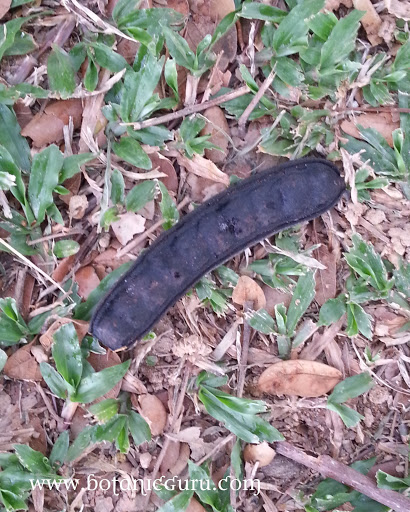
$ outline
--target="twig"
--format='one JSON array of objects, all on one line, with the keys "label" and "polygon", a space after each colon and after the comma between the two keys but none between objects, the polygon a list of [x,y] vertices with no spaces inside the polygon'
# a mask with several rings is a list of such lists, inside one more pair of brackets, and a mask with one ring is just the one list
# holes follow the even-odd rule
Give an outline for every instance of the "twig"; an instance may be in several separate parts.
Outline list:
[{"label": "twig", "polygon": [[[138,245],[147,238],[147,236],[156,231],[164,223],[164,219],[161,219],[139,236],[137,237],[120,250],[117,253],[116,258],[120,258],[131,250]],[[185,207],[189,203],[191,199],[189,197],[185,197],[177,207],[178,211]]]},{"label": "twig", "polygon": [[[15,255],[31,268],[35,270],[43,277],[50,282],[56,287],[64,294],[66,293],[64,289],[53,279],[45,272],[26,257],[7,243],[4,239],[0,238],[0,244],[4,245],[7,249]],[[74,302],[70,296],[69,299],[72,302]]]},{"label": "twig", "polygon": [[262,97],[271,84],[275,76],[275,67],[270,73],[261,86],[258,91],[253,98],[240,117],[238,121],[239,127],[243,127],[246,123],[250,115],[255,108]]},{"label": "twig", "polygon": [[247,86],[243,86],[235,91],[225,94],[213,99],[200,104],[196,104],[185,108],[178,111],[155,118],[152,118],[141,122],[129,123],[119,123],[124,126],[132,126],[136,130],[140,130],[147,127],[154,126],[178,119],[205,110],[210,107],[219,105],[223,103],[242,96],[251,91]]},{"label": "twig", "polygon": [[331,478],[350,487],[359,492],[397,512],[408,512],[410,509],[410,498],[399,493],[388,489],[380,489],[373,480],[366,476],[327,455],[322,455],[315,457],[308,455],[302,450],[293,446],[286,442],[278,442],[273,445],[277,453],[282,455],[320,473],[327,478]]},{"label": "twig", "polygon": [[66,233],[56,233],[44,236],[40,238],[33,240],[31,240],[27,241],[27,245],[31,246],[32,245],[57,238],[67,237],[75,235],[84,233],[84,229],[74,229]]},{"label": "twig", "polygon": [[[177,403],[175,409],[173,413],[172,423],[169,429],[170,432],[173,432],[177,423],[178,418],[182,411],[183,407],[183,403],[189,379],[191,367],[190,366],[186,366],[183,380],[182,380]],[[152,482],[153,480],[154,482],[156,478],[163,460],[166,454],[168,448],[172,440],[170,437],[166,437],[160,453],[157,459],[151,475]],[[150,486],[145,497],[144,510],[147,510],[150,499],[152,489],[151,490]]]},{"label": "twig", "polygon": [[[240,399],[243,394],[248,358],[249,346],[252,329],[248,322],[244,321],[243,328],[242,346],[240,362],[239,363],[238,379],[237,390],[237,395]],[[253,308],[253,301],[246,301],[244,305],[244,315]]]}]

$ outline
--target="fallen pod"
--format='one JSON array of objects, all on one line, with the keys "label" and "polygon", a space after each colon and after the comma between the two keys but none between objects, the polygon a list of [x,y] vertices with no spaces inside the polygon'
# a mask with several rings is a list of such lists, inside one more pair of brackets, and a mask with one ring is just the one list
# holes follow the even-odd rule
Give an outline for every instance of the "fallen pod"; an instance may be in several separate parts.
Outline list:
[{"label": "fallen pod", "polygon": [[232,186],[203,204],[187,215],[171,229],[161,234],[155,242],[140,255],[132,267],[113,287],[97,306],[92,319],[90,329],[93,335],[106,346],[114,350],[130,345],[147,334],[164,313],[196,283],[206,274],[244,249],[273,234],[297,224],[315,218],[335,205],[345,190],[344,182],[334,165],[322,159],[302,159],[284,164],[258,173]]}]

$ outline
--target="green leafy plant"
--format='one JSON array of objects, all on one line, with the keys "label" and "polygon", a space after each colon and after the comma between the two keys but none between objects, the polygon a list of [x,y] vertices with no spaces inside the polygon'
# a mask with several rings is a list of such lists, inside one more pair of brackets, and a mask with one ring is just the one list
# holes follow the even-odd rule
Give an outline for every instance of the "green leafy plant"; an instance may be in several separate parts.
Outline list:
[{"label": "green leafy plant", "polygon": [[351,269],[351,274],[346,283],[347,292],[334,299],[330,299],[322,306],[319,316],[319,325],[328,325],[336,321],[346,313],[348,325],[346,332],[349,336],[356,336],[360,331],[367,339],[372,339],[371,318],[360,305],[372,300],[389,299],[394,285],[394,279],[389,278],[387,269],[381,257],[370,243],[366,243],[359,234],[354,234],[352,238],[353,246],[344,256]]},{"label": "green leafy plant", "polygon": [[198,397],[209,414],[219,421],[223,422],[226,428],[243,440],[250,443],[257,443],[265,440],[271,442],[283,440],[283,436],[269,423],[257,415],[267,412],[267,406],[263,401],[246,399],[235,397],[216,388],[226,384],[227,378],[217,377],[202,371],[196,380],[196,385],[198,388]]},{"label": "green leafy plant", "polygon": [[73,461],[83,453],[86,448],[104,441],[110,442],[114,442],[117,449],[122,453],[127,453],[130,447],[129,436],[131,435],[135,446],[147,441],[151,440],[151,432],[147,423],[142,416],[131,409],[131,402],[127,393],[122,393],[118,399],[107,399],[90,406],[89,410],[97,419],[99,423],[85,428],[77,437],[68,450],[67,455],[67,462]]},{"label": "green leafy plant", "polygon": [[285,358],[289,356],[291,350],[299,345],[306,340],[306,337],[310,336],[311,332],[303,328],[296,332],[297,326],[315,296],[315,285],[314,272],[310,271],[306,271],[304,275],[300,276],[296,285],[292,293],[292,300],[287,310],[283,303],[275,306],[275,319],[272,318],[266,310],[262,309],[250,315],[248,322],[254,329],[267,334],[275,334],[280,356]]},{"label": "green leafy plant", "polygon": [[14,453],[2,453],[0,456],[0,465],[2,469],[0,472],[0,501],[6,511],[10,512],[27,509],[27,499],[33,488],[33,485],[37,480],[48,479],[58,482],[65,479],[57,473],[65,457],[68,446],[68,432],[63,432],[56,441],[49,457],[44,456],[44,454],[33,449],[27,445],[19,444],[14,445]]},{"label": "green leafy plant", "polygon": [[52,353],[57,371],[48,363],[44,362],[40,363],[40,370],[45,381],[55,395],[62,399],[67,400],[66,409],[71,402],[89,403],[105,394],[117,384],[125,374],[129,367],[130,361],[107,368],[97,373],[87,361],[88,351],[82,350],[73,323],[68,323],[61,326],[53,335],[54,342],[52,346]]},{"label": "green leafy plant", "polygon": [[349,428],[356,426],[363,417],[358,412],[343,404],[348,400],[359,396],[367,392],[375,385],[371,377],[368,373],[362,373],[357,375],[347,378],[335,386],[334,390],[328,398],[326,407],[330,410],[339,414],[345,425]]}]

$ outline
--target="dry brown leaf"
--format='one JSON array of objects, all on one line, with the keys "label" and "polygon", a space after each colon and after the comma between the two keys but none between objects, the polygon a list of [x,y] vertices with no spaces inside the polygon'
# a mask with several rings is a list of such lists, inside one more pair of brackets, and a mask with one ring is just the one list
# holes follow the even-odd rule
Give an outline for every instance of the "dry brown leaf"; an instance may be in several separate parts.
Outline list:
[{"label": "dry brown leaf", "polygon": [[9,10],[11,5],[11,0],[0,0],[0,19],[4,17],[2,16],[5,16]]},{"label": "dry brown leaf", "polygon": [[159,179],[166,187],[169,191],[177,192],[178,188],[178,178],[174,166],[170,160],[159,153],[154,153],[149,156],[152,162],[153,168],[159,167],[159,170],[163,173],[167,176]]},{"label": "dry brown leaf", "polygon": [[67,323],[73,322],[80,343],[84,337],[88,333],[89,323],[82,320],[76,320],[74,321],[68,318],[63,318],[61,317],[54,321],[50,326],[45,333],[40,336],[39,341],[47,353],[50,349],[53,342],[53,334],[63,325]]},{"label": "dry brown leaf", "polygon": [[365,128],[373,128],[379,132],[386,140],[390,146],[393,146],[392,133],[397,127],[398,129],[400,125],[399,121],[393,121],[392,118],[391,113],[385,112],[379,113],[366,113],[361,115],[355,116],[354,120],[351,121],[346,119],[342,121],[341,126],[342,130],[349,135],[356,138],[362,138],[358,130],[357,125],[361,125]]},{"label": "dry brown leaf", "polygon": [[233,302],[237,304],[243,305],[247,302],[253,302],[253,309],[258,310],[265,307],[266,301],[264,293],[262,289],[254,280],[247,276],[240,276],[236,285],[233,291],[232,298]]},{"label": "dry brown leaf", "polygon": [[205,455],[211,444],[212,443],[205,443],[203,439],[200,436],[201,431],[200,427],[192,426],[194,427],[189,427],[181,431],[176,434],[172,435],[172,439],[180,441],[188,444],[191,451],[191,456],[192,460],[196,461],[200,459]]},{"label": "dry brown leaf", "polygon": [[118,241],[124,246],[137,234],[144,232],[146,219],[139,214],[132,212],[128,212],[122,215],[121,214],[119,220],[111,223],[111,226]]},{"label": "dry brown leaf", "polygon": [[44,112],[40,112],[22,129],[21,134],[32,139],[34,146],[39,147],[55,142],[60,142],[63,138],[63,127],[68,124],[71,116],[73,120],[74,129],[80,128],[83,109],[81,99],[70,99],[68,100],[61,100],[51,103],[45,107]]},{"label": "dry brown leaf", "polygon": [[83,218],[86,210],[88,206],[88,201],[86,195],[73,195],[69,201],[69,215],[70,217],[78,220]]},{"label": "dry brown leaf", "polygon": [[160,474],[165,475],[170,468],[175,465],[179,457],[181,445],[180,441],[171,441],[168,445],[162,462],[160,468]]},{"label": "dry brown leaf", "polygon": [[92,291],[99,285],[100,281],[96,273],[94,268],[91,266],[86,266],[79,269],[75,274],[75,280],[78,284],[78,294],[82,299],[86,300]]},{"label": "dry brown leaf", "polygon": [[127,255],[117,258],[117,250],[110,247],[105,251],[101,253],[94,258],[93,262],[98,265],[103,265],[110,268],[115,269],[130,260]]},{"label": "dry brown leaf", "polygon": [[140,411],[141,414],[150,426],[152,436],[156,436],[162,434],[165,428],[167,421],[167,414],[164,406],[159,398],[154,395],[147,394],[139,397]]},{"label": "dry brown leaf", "polygon": [[206,512],[206,510],[195,498],[191,498],[191,499],[188,506],[185,510],[185,512]]},{"label": "dry brown leaf", "polygon": [[223,163],[227,157],[228,151],[228,139],[226,134],[229,134],[229,127],[223,110],[218,105],[205,110],[203,114],[207,121],[206,125],[201,132],[201,135],[211,134],[210,140],[208,141],[222,149],[222,151],[215,149],[205,149],[205,157],[215,163]]},{"label": "dry brown leaf", "polygon": [[181,443],[179,455],[178,459],[174,465],[169,469],[169,472],[173,475],[178,475],[186,468],[188,461],[190,457],[190,451],[189,447],[187,443]]},{"label": "dry brown leaf", "polygon": [[34,116],[29,106],[25,104],[23,100],[19,98],[15,103],[13,107],[14,110],[17,118],[18,124],[19,124],[21,128],[23,128],[32,120]]},{"label": "dry brown leaf", "polygon": [[266,369],[261,375],[258,382],[259,389],[263,392],[274,395],[294,395],[304,397],[317,397],[325,394],[334,388],[342,379],[342,373],[337,369],[316,361],[296,360],[289,360],[277,363]]},{"label": "dry brown leaf", "polygon": [[353,7],[352,0],[326,0],[324,7],[324,9],[332,11],[333,10],[337,10],[340,6],[341,4],[348,8],[349,8]]},{"label": "dry brown leaf", "polygon": [[336,247],[330,252],[328,246],[322,245],[318,250],[318,260],[327,267],[324,269],[320,269],[316,274],[316,291],[315,300],[322,306],[327,300],[336,296],[336,264],[340,257],[340,253]]},{"label": "dry brown leaf", "polygon": [[385,0],[386,7],[390,13],[397,17],[405,20],[410,22],[410,3],[406,0]]},{"label": "dry brown leaf", "polygon": [[270,315],[275,315],[275,306],[283,302],[286,308],[288,307],[291,301],[292,297],[290,293],[286,293],[275,288],[271,288],[271,287],[267,285],[263,285],[262,289],[264,293],[266,302],[265,308]]},{"label": "dry brown leaf", "polygon": [[189,171],[193,173],[198,176],[211,180],[215,182],[221,183],[228,187],[230,182],[228,175],[218,169],[214,163],[207,159],[195,153],[193,157],[194,158],[190,159],[182,155],[178,155],[177,159],[179,164],[185,167]]},{"label": "dry brown leaf", "polygon": [[370,0],[353,0],[354,7],[358,10],[366,12],[363,16],[360,21],[366,32],[368,38],[371,44],[374,45],[380,44],[382,42],[382,38],[378,34],[382,22],[380,16],[379,16]]},{"label": "dry brown leaf", "polygon": [[33,342],[20,348],[7,359],[3,372],[7,377],[20,380],[33,380],[38,382],[42,382],[42,376],[37,362],[35,358],[31,353],[31,349]]},{"label": "dry brown leaf", "polygon": [[[191,49],[195,51],[199,42],[208,34],[214,33],[216,26],[226,14],[235,10],[235,4],[234,0],[210,0],[212,1],[194,2],[189,2],[191,14],[186,25],[186,39]],[[229,63],[236,57],[237,47],[237,36],[236,27],[234,26],[213,46],[213,50],[216,55],[223,51],[218,67],[222,70],[225,71]]]},{"label": "dry brown leaf", "polygon": [[123,38],[118,44],[117,47],[117,52],[124,57],[128,64],[132,65],[135,59],[135,56],[138,50],[139,46],[138,42]]},{"label": "dry brown leaf", "polygon": [[254,463],[259,461],[259,467],[264,467],[271,463],[275,456],[276,452],[269,445],[266,441],[259,444],[247,444],[244,449],[243,453],[243,457],[245,461]]},{"label": "dry brown leaf", "polygon": [[57,266],[53,272],[52,274],[52,278],[56,281],[60,283],[72,268],[74,264],[75,260],[75,255],[71,255],[71,256],[64,258],[60,261],[58,262]]}]

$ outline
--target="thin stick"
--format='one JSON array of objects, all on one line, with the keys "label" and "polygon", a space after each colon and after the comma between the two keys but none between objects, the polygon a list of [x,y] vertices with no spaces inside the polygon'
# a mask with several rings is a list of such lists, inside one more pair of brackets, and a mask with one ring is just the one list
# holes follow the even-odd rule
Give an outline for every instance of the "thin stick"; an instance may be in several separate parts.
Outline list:
[{"label": "thin stick", "polygon": [[388,489],[380,489],[373,480],[366,476],[326,455],[322,455],[315,457],[308,455],[302,450],[293,446],[286,442],[278,442],[273,445],[277,453],[306,466],[320,473],[324,476],[335,480],[348,486],[397,512],[408,512],[410,509],[410,498],[399,493]]},{"label": "thin stick", "polygon": [[[252,329],[248,322],[244,321],[243,328],[242,345],[241,356],[239,364],[237,391],[237,395],[240,399],[243,394],[244,387],[246,374],[246,370],[248,362],[248,357],[250,340]],[[253,301],[245,301],[244,306],[244,313],[246,313],[253,308]]]},{"label": "thin stick", "polygon": [[[147,238],[147,236],[155,231],[164,223],[164,219],[161,219],[139,236],[137,237],[120,250],[117,253],[117,258],[119,258],[126,254],[131,250],[138,245]],[[178,211],[180,210],[189,203],[191,199],[189,197],[185,197],[177,207]]]},{"label": "thin stick", "polygon": [[240,117],[238,121],[239,127],[243,127],[246,123],[250,115],[255,108],[262,97],[271,84],[275,76],[275,67],[270,73],[261,86],[245,110]]},{"label": "thin stick", "polygon": [[[20,259],[27,265],[31,268],[35,270],[47,280],[50,282],[61,291],[65,294],[66,292],[60,285],[45,272],[40,268],[19,252],[10,245],[4,239],[0,238],[0,244],[3,244],[6,248]],[[73,302],[74,302],[70,295],[68,298]]]},{"label": "thin stick", "polygon": [[58,233],[47,235],[37,239],[26,241],[27,245],[32,245],[57,238],[67,237],[72,236],[78,234],[84,233],[84,229],[73,229],[72,231],[65,233]]},{"label": "thin stick", "polygon": [[[182,411],[183,407],[183,403],[189,379],[191,367],[186,365],[183,380],[182,380],[177,403],[173,412],[173,416],[171,425],[169,429],[170,432],[174,432],[177,421]],[[165,456],[168,448],[172,440],[170,437],[166,437],[160,453],[158,457],[152,472],[151,476],[151,480],[154,481],[157,477],[160,467]],[[146,495],[144,505],[144,510],[147,509],[150,499],[152,489],[149,488]]]},{"label": "thin stick", "polygon": [[196,104],[185,108],[178,111],[155,118],[152,118],[141,122],[129,123],[120,123],[120,125],[127,126],[132,126],[136,130],[140,130],[147,127],[154,126],[178,119],[205,110],[210,107],[219,105],[223,103],[242,96],[251,91],[246,85],[234,91],[223,95],[200,104]]}]

